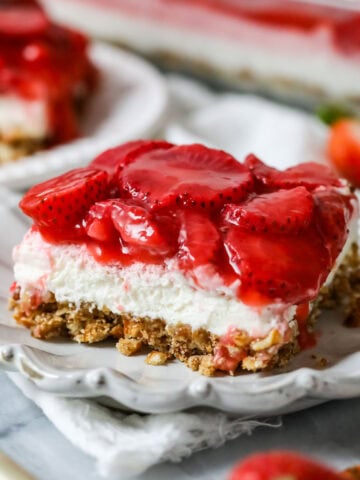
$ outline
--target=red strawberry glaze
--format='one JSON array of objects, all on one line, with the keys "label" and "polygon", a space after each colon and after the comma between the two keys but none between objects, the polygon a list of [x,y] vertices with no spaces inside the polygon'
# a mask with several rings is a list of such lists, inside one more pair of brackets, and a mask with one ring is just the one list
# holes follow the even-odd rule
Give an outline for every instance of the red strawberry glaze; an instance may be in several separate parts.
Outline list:
[{"label": "red strawberry glaze", "polygon": [[[354,210],[354,196],[337,187],[343,184],[324,167],[316,165],[312,173],[311,164],[305,164],[284,172],[269,168],[257,160],[256,165],[261,167],[261,172],[270,170],[270,179],[264,195],[264,185],[258,172],[253,173],[253,165],[241,164],[224,152],[197,145],[174,147],[158,141],[152,143],[146,140],[136,142],[136,150],[131,143],[109,151],[109,160],[104,153],[94,161],[90,167],[67,174],[34,187],[25,196],[20,205],[24,212],[32,217],[46,240],[52,243],[77,243],[86,245],[90,254],[101,264],[128,265],[137,262],[156,264],[170,264],[192,278],[200,288],[211,289],[215,279],[220,278],[245,304],[261,307],[271,304],[306,304],[315,298],[333,266],[338,253],[344,245],[350,220]],[[56,224],[49,220],[48,211],[50,205],[56,212],[60,204],[61,210]],[[118,190],[114,193],[113,174],[108,175],[109,164],[118,177]],[[260,228],[262,214],[269,228]],[[286,218],[285,228],[277,228],[282,226],[282,217]],[[271,223],[271,219],[277,219],[276,229]],[[130,152],[129,163],[124,157]]]},{"label": "red strawberry glaze", "polygon": [[33,1],[18,0],[14,2],[6,2],[0,6],[0,95],[16,95],[28,100],[44,100],[47,105],[50,128],[52,135],[49,140],[51,144],[67,141],[79,135],[75,105],[77,91],[80,87],[86,92],[91,92],[95,87],[97,75],[87,56],[88,41],[81,33],[51,23],[37,2]]},{"label": "red strawberry glaze", "polygon": [[9,292],[13,295],[16,291],[18,288],[17,282],[15,280],[11,285],[9,289]]},{"label": "red strawberry glaze", "polygon": [[181,225],[179,235],[179,254],[181,267],[185,269],[190,269],[200,265],[205,265],[216,261],[217,254],[220,249],[220,234],[211,220],[205,215],[199,212],[183,210],[178,213],[181,221]]},{"label": "red strawberry glaze", "polygon": [[165,232],[169,229],[171,220],[170,217],[167,226],[167,222],[153,216],[148,210],[141,206],[124,201],[118,200],[114,200],[112,203],[111,219],[122,240],[127,244],[131,246],[147,248],[152,251],[156,251],[166,255],[170,248],[169,241]]},{"label": "red strawberry glaze", "polygon": [[247,351],[238,346],[236,340],[237,336],[241,336],[242,332],[241,332],[234,328],[230,327],[227,333],[220,338],[215,348],[214,353],[214,362],[217,369],[234,374],[237,368],[240,363],[247,355]]},{"label": "red strawberry glaze", "polygon": [[305,350],[313,348],[318,344],[318,340],[317,336],[314,331],[313,333],[308,331],[308,326],[303,323],[301,324],[300,325],[298,321],[299,330],[299,334],[297,338],[298,343],[301,350]]},{"label": "red strawberry glaze", "polygon": [[99,242],[112,243],[117,244],[118,234],[113,222],[111,214],[113,201],[111,200],[106,200],[102,202],[96,202],[90,209],[83,222],[83,223],[87,236]]},{"label": "red strawberry glaze", "polygon": [[297,338],[299,345],[302,350],[313,348],[317,344],[317,340],[316,336],[314,332],[309,330],[308,321],[308,316],[310,312],[310,303],[299,304],[296,311],[296,318],[299,330],[299,334]]}]

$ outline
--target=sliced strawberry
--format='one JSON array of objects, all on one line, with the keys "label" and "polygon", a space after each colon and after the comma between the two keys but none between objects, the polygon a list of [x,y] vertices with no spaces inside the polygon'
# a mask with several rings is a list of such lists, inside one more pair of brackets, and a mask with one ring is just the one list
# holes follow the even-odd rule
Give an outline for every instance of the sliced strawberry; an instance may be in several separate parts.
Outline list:
[{"label": "sliced strawberry", "polygon": [[169,252],[171,248],[165,236],[161,230],[163,223],[163,219],[157,220],[143,207],[119,200],[115,200],[111,202],[112,206],[111,217],[115,227],[120,234],[122,239],[128,244],[152,249],[163,252],[165,254]]},{"label": "sliced strawberry", "polygon": [[204,214],[194,211],[180,211],[178,214],[181,220],[181,225],[179,237],[179,254],[182,266],[191,268],[214,261],[216,252],[219,248],[220,236],[217,229],[211,221]]},{"label": "sliced strawberry", "polygon": [[238,205],[234,204],[230,204],[226,205],[222,214],[225,222],[229,223],[254,232],[262,232],[295,234],[306,229],[311,223],[314,204],[312,196],[304,187],[297,187],[289,190],[280,190],[272,193],[260,195],[251,200],[246,203]]},{"label": "sliced strawberry", "polygon": [[335,123],[331,128],[328,144],[328,155],[330,160],[333,165],[341,175],[352,183],[355,187],[360,187],[360,121],[352,119],[344,119]]},{"label": "sliced strawberry", "polygon": [[50,25],[50,23],[45,13],[37,2],[30,0],[2,0],[0,7],[0,35],[13,36],[29,36],[38,35],[44,33]]},{"label": "sliced strawberry", "polygon": [[253,188],[253,181],[251,173],[231,156],[222,151],[207,148],[201,145],[177,146],[166,150],[157,150],[137,156],[136,161],[125,166],[119,178],[120,188],[126,195],[144,203],[151,209],[176,206],[206,208],[213,208],[227,202],[243,200]]},{"label": "sliced strawberry", "polygon": [[112,210],[112,200],[105,200],[107,201],[98,202],[93,205],[90,209],[84,221],[85,230],[88,236],[92,238],[101,242],[109,242],[114,240],[118,237],[118,233],[114,226],[111,216]]},{"label": "sliced strawberry", "polygon": [[260,234],[245,231],[237,227],[230,227],[225,238],[225,246],[227,250],[230,262],[234,270],[240,276],[241,282],[240,296],[244,302],[249,304],[258,303],[268,303],[270,299],[278,299],[286,303],[298,303],[308,301],[316,297],[320,287],[330,271],[331,264],[328,252],[322,240],[314,229],[310,229],[303,235],[289,237],[285,235],[269,234]]},{"label": "sliced strawberry", "polygon": [[282,451],[273,451],[271,452],[255,454],[249,457],[236,466],[230,475],[229,480],[308,480],[340,480],[342,476],[331,469],[303,456],[292,452]]},{"label": "sliced strawberry", "polygon": [[311,190],[320,186],[331,186],[340,187],[344,185],[340,180],[328,166],[313,162],[307,162],[287,169],[278,176],[275,181],[275,185],[281,188],[292,188],[299,185],[302,185],[308,189]]},{"label": "sliced strawberry", "polygon": [[131,141],[114,148],[107,150],[95,158],[90,165],[95,168],[101,169],[107,171],[109,175],[113,175],[116,172],[121,171],[124,166],[134,160],[136,156],[153,150],[172,148],[174,145],[162,140],[138,140],[136,141]]},{"label": "sliced strawberry", "polygon": [[31,217],[35,222],[39,226],[60,228],[73,226],[82,220],[91,205],[106,196],[108,181],[108,176],[106,172],[91,168],[86,167],[72,170],[65,174],[54,178],[39,184],[31,188],[23,198],[19,204],[24,213]]},{"label": "sliced strawberry", "polygon": [[249,154],[244,160],[244,164],[253,174],[255,178],[257,184],[260,184],[260,186],[267,186],[271,185],[271,179],[275,177],[280,173],[279,170],[269,166],[264,163],[257,157],[253,154]]},{"label": "sliced strawberry", "polygon": [[244,163],[253,174],[258,182],[265,187],[272,189],[276,189],[280,188],[287,189],[299,186],[303,186],[309,190],[312,190],[320,186],[335,186],[340,187],[344,185],[341,181],[333,172],[329,167],[318,163],[312,162],[303,163],[293,167],[289,168],[284,171],[280,171],[266,165],[254,155],[251,154],[246,158]]},{"label": "sliced strawberry", "polygon": [[316,207],[315,214],[316,221],[319,231],[324,243],[329,251],[333,262],[335,261],[342,249],[346,241],[348,234],[347,226],[353,211],[353,207],[351,201],[352,196],[347,197],[332,189],[324,190],[320,189],[313,193]]}]

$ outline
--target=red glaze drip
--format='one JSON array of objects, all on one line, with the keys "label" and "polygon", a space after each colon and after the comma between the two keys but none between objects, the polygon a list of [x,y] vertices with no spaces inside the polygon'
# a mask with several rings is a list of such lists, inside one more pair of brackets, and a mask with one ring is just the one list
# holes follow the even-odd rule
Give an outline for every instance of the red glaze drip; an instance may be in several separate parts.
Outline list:
[{"label": "red glaze drip", "polygon": [[14,294],[18,288],[17,282],[15,280],[11,285],[9,289],[10,294]]},{"label": "red glaze drip", "polygon": [[220,338],[218,343],[215,348],[214,353],[214,362],[216,369],[234,374],[237,368],[240,363],[247,355],[247,351],[237,344],[237,337],[241,337],[244,333],[234,328],[230,327],[227,333]]},{"label": "red glaze drip", "polygon": [[297,338],[299,343],[300,349],[302,350],[309,349],[315,347],[317,343],[317,339],[315,333],[309,330],[308,322],[308,318],[310,311],[310,307],[309,303],[299,304],[296,311],[296,319],[298,324],[299,334]]},{"label": "red glaze drip", "polygon": [[[213,288],[214,282],[230,285],[244,303],[257,307],[275,303],[290,304],[306,304],[316,297],[346,240],[348,225],[353,212],[352,195],[342,194],[339,187],[344,185],[324,167],[307,164],[282,172],[267,167],[252,157],[242,165],[223,152],[195,145],[184,148],[171,146],[156,142],[151,146],[146,140],[146,148],[139,148],[139,142],[118,149],[119,172],[116,167],[116,151],[110,151],[112,171],[117,172],[118,184],[114,184],[114,176],[101,170],[101,162],[92,163],[98,168],[78,169],[34,187],[25,196],[19,206],[32,217],[46,240],[55,244],[72,242],[86,245],[90,254],[101,264],[128,265],[138,261],[150,264],[161,264],[170,260],[202,288]],[[301,305],[298,310],[302,346],[310,346],[311,338],[301,326],[305,306]],[[140,159],[141,169],[130,168]],[[49,210],[55,213],[55,224]],[[107,169],[106,154],[103,158]],[[219,182],[215,181],[219,172]]]},{"label": "red glaze drip", "polygon": [[35,1],[17,0],[0,5],[0,95],[12,95],[20,96],[27,100],[45,100],[48,107],[48,114],[52,135],[48,142],[52,144],[68,141],[78,135],[78,127],[75,101],[79,98],[80,89],[85,94],[93,90],[95,86],[97,75],[87,56],[88,43],[86,37],[80,33],[58,25],[51,23],[42,9]]}]

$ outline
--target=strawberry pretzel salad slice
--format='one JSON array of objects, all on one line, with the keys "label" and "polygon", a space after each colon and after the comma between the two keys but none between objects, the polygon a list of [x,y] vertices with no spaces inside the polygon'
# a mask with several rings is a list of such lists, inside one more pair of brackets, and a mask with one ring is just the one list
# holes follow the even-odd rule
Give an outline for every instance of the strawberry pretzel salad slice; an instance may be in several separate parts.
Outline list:
[{"label": "strawberry pretzel salad slice", "polygon": [[83,108],[96,89],[98,74],[88,55],[88,39],[81,33],[53,23],[36,0],[1,0],[0,5],[0,164],[12,161],[42,149],[73,140],[80,135],[79,122]]},{"label": "strawberry pretzel salad slice", "polygon": [[33,225],[13,252],[15,281],[11,289],[11,304],[16,321],[29,328],[35,337],[43,339],[67,336],[78,342],[91,343],[114,337],[121,354],[131,355],[147,348],[147,363],[160,366],[173,357],[205,375],[212,375],[217,371],[233,374],[241,370],[256,371],[283,365],[296,353],[315,344],[314,321],[321,307],[342,301],[351,305],[351,289],[349,279],[358,265],[357,246],[357,202],[348,184],[334,175],[328,167],[314,163],[306,163],[281,171],[267,166],[252,154],[241,163],[227,153],[200,145],[177,146],[161,140],[145,140],[131,142],[104,152],[87,167],[74,170],[31,188],[20,202],[22,211],[33,219]]}]

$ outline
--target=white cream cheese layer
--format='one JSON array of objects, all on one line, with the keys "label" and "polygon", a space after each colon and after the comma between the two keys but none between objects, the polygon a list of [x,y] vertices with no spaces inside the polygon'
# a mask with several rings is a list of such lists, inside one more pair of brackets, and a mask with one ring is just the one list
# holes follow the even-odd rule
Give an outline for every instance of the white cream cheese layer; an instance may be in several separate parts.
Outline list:
[{"label": "white cream cheese layer", "polygon": [[226,288],[219,285],[210,290],[195,288],[194,284],[179,271],[154,265],[145,265],[138,263],[126,268],[106,267],[96,262],[88,253],[85,246],[65,245],[51,245],[45,242],[38,232],[29,232],[19,246],[15,247],[13,255],[15,264],[14,269],[16,282],[20,285],[23,291],[29,293],[52,291],[57,300],[72,303],[78,306],[83,302],[88,302],[101,309],[106,307],[115,313],[128,312],[136,316],[154,319],[162,319],[168,324],[186,323],[194,329],[204,328],[217,335],[225,334],[230,326],[245,330],[253,337],[260,337],[265,335],[274,327],[285,331],[289,322],[293,319],[296,307],[276,304],[260,309],[252,308],[242,303]]},{"label": "white cream cheese layer", "polygon": [[83,1],[75,0],[59,2],[55,0],[47,0],[46,3],[54,14],[60,19],[83,29],[96,36],[124,43],[133,48],[148,54],[172,54],[215,69],[225,77],[234,80],[242,75],[248,76],[250,81],[286,90],[291,88],[291,82],[303,87],[316,95],[320,92],[337,97],[360,97],[360,58],[341,54],[334,46],[330,30],[325,27],[319,28],[311,33],[281,28],[267,27],[239,18],[234,18],[194,5],[189,9],[187,5],[176,4],[171,6],[157,0],[147,1],[121,0],[116,3],[109,0],[103,2],[92,0]]},{"label": "white cream cheese layer", "polygon": [[46,102],[38,100],[28,100],[12,95],[0,95],[0,136],[4,141],[25,140],[23,139],[38,140],[45,138],[49,132],[49,127]]}]

